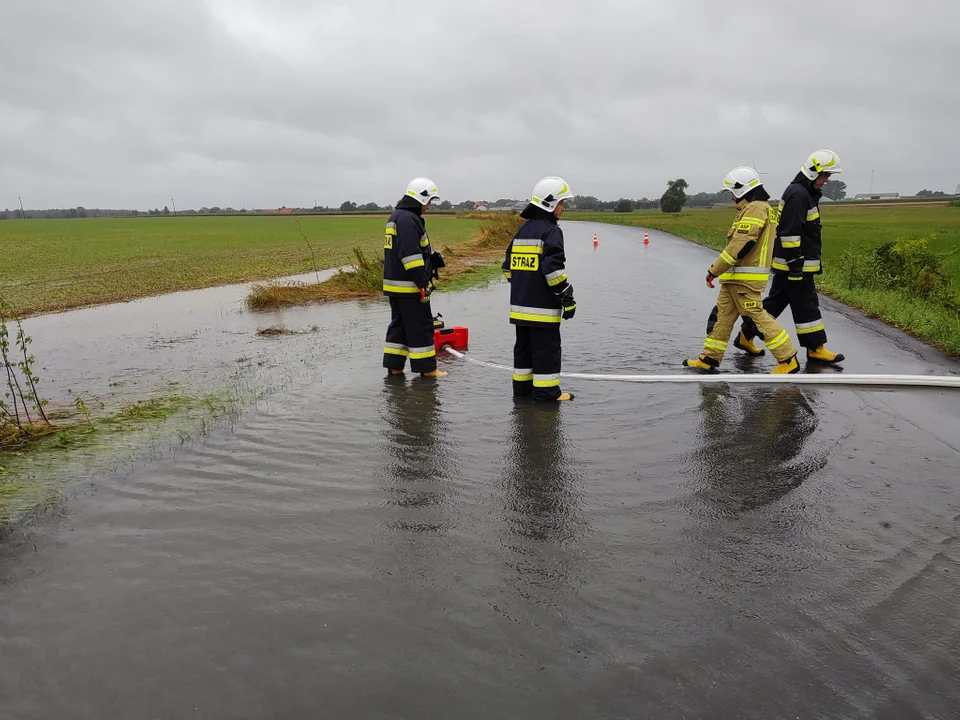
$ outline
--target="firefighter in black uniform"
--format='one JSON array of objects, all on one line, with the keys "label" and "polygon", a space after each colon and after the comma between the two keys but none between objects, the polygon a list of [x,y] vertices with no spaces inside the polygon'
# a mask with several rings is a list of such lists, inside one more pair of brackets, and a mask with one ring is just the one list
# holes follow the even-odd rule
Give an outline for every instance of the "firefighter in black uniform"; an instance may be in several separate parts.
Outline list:
[{"label": "firefighter in black uniform", "polygon": [[516,326],[514,357],[513,389],[515,397],[532,396],[535,401],[571,401],[574,396],[560,390],[561,353],[560,320],[573,318],[576,308],[572,285],[568,282],[565,266],[563,233],[557,222],[564,209],[564,200],[573,196],[565,180],[558,177],[545,177],[534,188],[530,202],[520,214],[526,221],[508,247],[502,269],[510,285],[510,323]]},{"label": "firefighter in black uniform", "polygon": [[[839,363],[844,359],[844,355],[834,353],[826,348],[827,337],[819,306],[819,301],[814,277],[822,272],[821,259],[821,224],[818,204],[822,187],[832,175],[841,172],[839,156],[831,150],[821,149],[811,154],[791,184],[787,187],[779,204],[779,218],[772,262],[773,279],[769,294],[763,301],[764,309],[775,319],[790,305],[798,337],[799,344],[807,349],[807,359],[824,363]],[[746,317],[734,345],[752,355],[764,354],[751,342],[758,334],[757,327]]]},{"label": "firefighter in black uniform", "polygon": [[386,334],[383,363],[391,374],[403,374],[407,356],[410,360],[411,370],[427,377],[442,377],[447,373],[437,369],[434,341],[434,321],[430,306],[430,281],[433,267],[442,264],[442,258],[432,251],[422,215],[430,206],[431,201],[439,198],[436,185],[429,178],[417,177],[410,182],[404,196],[398,203],[387,224],[384,247],[383,293],[389,297],[392,316]]}]

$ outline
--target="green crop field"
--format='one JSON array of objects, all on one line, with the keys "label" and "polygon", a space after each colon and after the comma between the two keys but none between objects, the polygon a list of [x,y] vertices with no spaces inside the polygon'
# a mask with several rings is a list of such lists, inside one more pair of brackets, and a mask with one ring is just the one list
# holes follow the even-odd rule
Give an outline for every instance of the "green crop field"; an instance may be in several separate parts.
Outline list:
[{"label": "green crop field", "polygon": [[[351,262],[354,246],[374,255],[382,249],[385,217],[304,216],[299,218],[281,217],[188,217],[121,218],[0,221],[0,294],[23,315],[100,303],[132,299],[174,291],[312,272],[311,251],[298,230],[297,219],[313,249],[319,270]],[[434,247],[456,247],[475,235],[478,225],[476,220],[427,216],[427,225]]]},{"label": "green crop field", "polygon": [[[820,207],[823,226],[823,275],[818,278],[818,285],[823,292],[927,340],[956,355],[960,355],[960,316],[956,310],[960,299],[960,207],[945,206],[853,206],[822,203]],[[866,267],[873,250],[885,243],[905,238],[925,238],[930,249],[943,255],[942,265],[950,282],[945,294],[954,298],[953,304],[912,296],[894,289],[870,287],[856,274]],[[686,210],[676,214],[666,214],[659,211],[644,211],[629,213],[604,213],[571,212],[564,215],[565,220],[593,221],[649,228],[667,232],[719,250],[724,246],[726,233],[734,217],[733,208],[723,209]]]}]

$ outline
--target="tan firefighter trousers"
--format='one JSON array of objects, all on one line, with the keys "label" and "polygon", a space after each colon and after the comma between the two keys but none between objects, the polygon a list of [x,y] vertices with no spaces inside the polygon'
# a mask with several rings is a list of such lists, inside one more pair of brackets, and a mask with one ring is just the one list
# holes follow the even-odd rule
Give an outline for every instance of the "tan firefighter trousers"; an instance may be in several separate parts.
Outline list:
[{"label": "tan firefighter trousers", "polygon": [[703,356],[720,362],[724,355],[737,318],[741,316],[752,319],[759,331],[759,335],[778,362],[782,362],[795,355],[796,351],[787,332],[763,307],[760,292],[743,285],[735,283],[723,283],[720,288],[717,304],[718,312],[716,322],[704,341]]}]

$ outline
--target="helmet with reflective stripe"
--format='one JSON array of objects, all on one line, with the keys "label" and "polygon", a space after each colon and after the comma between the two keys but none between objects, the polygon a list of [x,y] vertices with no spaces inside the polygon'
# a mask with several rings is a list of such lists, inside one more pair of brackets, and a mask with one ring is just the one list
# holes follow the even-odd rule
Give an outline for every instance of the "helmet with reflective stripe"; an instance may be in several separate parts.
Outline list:
[{"label": "helmet with reflective stripe", "polygon": [[549,176],[542,179],[536,183],[531,196],[531,203],[549,212],[553,212],[559,202],[565,199],[572,198],[573,194],[568,185],[561,177]]},{"label": "helmet with reflective stripe", "polygon": [[417,177],[410,181],[406,190],[406,195],[412,197],[418,201],[424,206],[433,200],[439,199],[438,189],[433,181],[425,177]]},{"label": "helmet with reflective stripe", "polygon": [[811,180],[815,180],[820,174],[838,174],[842,172],[840,158],[836,153],[828,149],[818,149],[808,157],[801,170],[806,177]]},{"label": "helmet with reflective stripe", "polygon": [[746,166],[739,166],[728,172],[724,178],[722,190],[727,190],[731,192],[735,198],[739,199],[752,190],[762,186],[762,183],[757,172],[753,168]]}]

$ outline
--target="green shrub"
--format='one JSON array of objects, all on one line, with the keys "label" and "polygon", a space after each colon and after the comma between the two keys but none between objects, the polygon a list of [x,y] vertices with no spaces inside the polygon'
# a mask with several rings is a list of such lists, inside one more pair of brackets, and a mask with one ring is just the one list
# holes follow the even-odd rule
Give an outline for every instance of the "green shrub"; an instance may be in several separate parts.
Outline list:
[{"label": "green shrub", "polygon": [[903,238],[893,241],[886,242],[870,251],[862,252],[850,248],[841,256],[841,265],[846,273],[848,289],[858,288],[888,290],[895,291],[908,297],[924,299],[950,309],[960,307],[955,291],[951,286],[949,276],[944,264],[946,254],[934,251],[929,246],[930,241],[937,241],[934,233],[928,238]]}]

